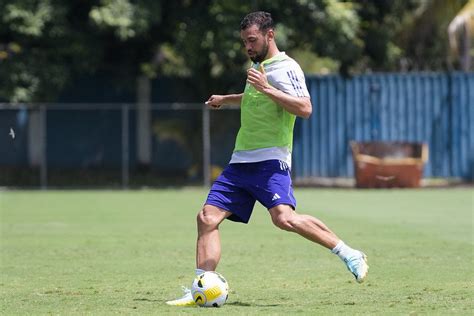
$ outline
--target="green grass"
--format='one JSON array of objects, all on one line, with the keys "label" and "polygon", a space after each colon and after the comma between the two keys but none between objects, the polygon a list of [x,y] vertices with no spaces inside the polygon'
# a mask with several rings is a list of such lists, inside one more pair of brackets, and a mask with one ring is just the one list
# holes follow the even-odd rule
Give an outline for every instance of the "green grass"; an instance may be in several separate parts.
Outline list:
[{"label": "green grass", "polygon": [[369,256],[370,272],[366,283],[358,285],[340,260],[325,249],[290,233],[274,228],[265,209],[260,206],[256,207],[249,226],[226,221],[221,226],[223,252],[219,270],[232,286],[228,302],[222,309],[182,308],[168,306],[163,303],[180,295],[180,285],[190,285],[194,274],[195,230],[195,217],[208,191],[197,189],[146,191],[0,191],[1,248],[0,315],[52,314],[59,315],[111,314],[160,315],[283,315],[287,314],[318,315],[392,314],[399,315],[466,315],[474,310],[473,211],[473,189],[403,190],[341,190],[297,189],[299,211],[319,217],[347,243],[366,252]]}]

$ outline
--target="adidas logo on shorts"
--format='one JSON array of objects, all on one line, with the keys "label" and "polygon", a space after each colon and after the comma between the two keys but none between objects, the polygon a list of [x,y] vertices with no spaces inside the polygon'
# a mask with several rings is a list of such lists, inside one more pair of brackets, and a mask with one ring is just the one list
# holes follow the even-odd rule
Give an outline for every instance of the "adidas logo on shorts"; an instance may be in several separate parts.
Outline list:
[{"label": "adidas logo on shorts", "polygon": [[276,192],[272,198],[272,201],[274,201],[280,198],[280,197]]}]

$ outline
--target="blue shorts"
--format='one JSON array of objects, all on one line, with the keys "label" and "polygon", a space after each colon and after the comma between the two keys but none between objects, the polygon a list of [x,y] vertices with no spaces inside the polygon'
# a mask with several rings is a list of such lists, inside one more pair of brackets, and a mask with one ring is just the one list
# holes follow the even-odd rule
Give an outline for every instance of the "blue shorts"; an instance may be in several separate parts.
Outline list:
[{"label": "blue shorts", "polygon": [[296,209],[296,201],[293,194],[290,171],[286,163],[276,160],[270,160],[255,163],[241,163],[229,164],[213,184],[210,191],[205,204],[216,206],[233,214],[227,218],[233,221],[248,223],[256,201],[258,201],[268,209],[284,203]]}]

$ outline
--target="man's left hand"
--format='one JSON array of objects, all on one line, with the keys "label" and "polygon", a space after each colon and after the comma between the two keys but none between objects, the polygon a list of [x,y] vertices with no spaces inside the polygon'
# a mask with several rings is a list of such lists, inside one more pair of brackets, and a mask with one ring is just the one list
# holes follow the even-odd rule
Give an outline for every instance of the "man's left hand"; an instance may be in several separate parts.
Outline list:
[{"label": "man's left hand", "polygon": [[268,83],[266,75],[264,69],[262,65],[260,65],[260,71],[257,70],[253,68],[248,69],[247,72],[247,82],[254,86],[257,91],[262,92],[270,87]]}]

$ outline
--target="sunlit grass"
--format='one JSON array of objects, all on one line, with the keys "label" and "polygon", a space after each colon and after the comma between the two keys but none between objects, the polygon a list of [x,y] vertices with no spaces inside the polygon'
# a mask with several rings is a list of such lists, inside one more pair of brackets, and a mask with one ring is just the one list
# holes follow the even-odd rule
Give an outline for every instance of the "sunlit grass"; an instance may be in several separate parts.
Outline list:
[{"label": "sunlit grass", "polygon": [[190,285],[194,274],[195,234],[195,215],[205,199],[207,191],[199,189],[145,191],[0,191],[1,248],[0,313],[4,315],[47,314],[120,314],[153,315],[186,314],[281,315],[293,313],[310,315],[341,314],[453,314],[464,315],[473,310],[474,287],[473,242],[473,189],[427,190],[396,190],[392,191],[297,189],[298,211],[311,214],[321,219],[351,246],[365,250],[369,257],[370,271],[367,283],[359,285],[338,258],[325,249],[295,235],[275,229],[264,207],[257,206],[249,225],[224,222],[221,226],[223,254],[218,270],[227,278],[231,287],[228,303],[221,309],[178,308],[165,305],[164,301],[180,296],[180,285]]}]

